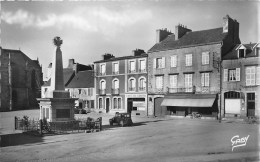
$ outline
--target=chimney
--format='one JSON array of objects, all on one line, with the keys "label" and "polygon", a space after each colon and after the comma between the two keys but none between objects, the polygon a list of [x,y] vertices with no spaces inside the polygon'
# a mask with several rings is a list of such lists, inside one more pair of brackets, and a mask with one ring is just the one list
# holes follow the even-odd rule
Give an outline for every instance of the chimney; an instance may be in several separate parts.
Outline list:
[{"label": "chimney", "polygon": [[111,54],[107,53],[103,55],[103,60],[106,60],[116,57]]},{"label": "chimney", "polygon": [[239,44],[241,43],[239,37],[239,22],[238,24],[237,20],[230,18],[229,15],[225,15],[227,16],[223,17],[223,33],[228,33],[228,34],[232,39],[234,44]]},{"label": "chimney", "polygon": [[168,35],[172,34],[174,33],[172,33],[165,28],[166,29],[157,29],[156,32],[156,43],[159,43],[167,37]]},{"label": "chimney", "polygon": [[176,26],[175,27],[175,40],[177,40],[187,33],[187,32],[191,32],[192,30],[187,28],[186,26],[180,24]]},{"label": "chimney", "polygon": [[135,49],[137,50],[133,50],[132,52],[134,56],[139,56],[144,53],[145,53],[145,51],[141,49]]},{"label": "chimney", "polygon": [[73,68],[73,67],[75,63],[74,59],[69,59],[68,68]]}]

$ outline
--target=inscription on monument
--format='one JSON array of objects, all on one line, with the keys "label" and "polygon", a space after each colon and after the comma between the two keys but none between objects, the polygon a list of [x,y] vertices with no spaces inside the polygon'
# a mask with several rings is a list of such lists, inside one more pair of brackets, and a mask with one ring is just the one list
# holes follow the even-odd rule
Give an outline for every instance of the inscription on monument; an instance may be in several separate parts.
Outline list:
[{"label": "inscription on monument", "polygon": [[56,118],[70,118],[70,109],[57,109],[56,112]]}]

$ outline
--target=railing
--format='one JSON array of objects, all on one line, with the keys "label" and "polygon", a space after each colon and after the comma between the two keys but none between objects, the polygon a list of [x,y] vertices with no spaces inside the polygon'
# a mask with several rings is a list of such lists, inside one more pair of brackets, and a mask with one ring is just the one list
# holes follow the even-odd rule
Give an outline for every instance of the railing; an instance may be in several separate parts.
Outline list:
[{"label": "railing", "polygon": [[106,74],[106,72],[97,72],[97,74],[96,72],[97,76],[105,76]]},{"label": "railing", "polygon": [[131,73],[135,73],[137,71],[135,70],[130,70],[127,72]]},{"label": "railing", "polygon": [[46,134],[67,133],[75,131],[81,132],[80,131],[92,132],[95,131],[101,131],[102,127],[102,117],[97,118],[96,120],[92,118],[88,117],[87,119],[81,120],[68,121],[60,122],[49,122],[48,123],[46,119],[37,120],[33,119],[30,119],[26,116],[22,118],[16,117],[15,118],[15,130],[21,130],[24,132],[26,132],[34,134],[41,134],[39,135]]},{"label": "railing", "polygon": [[128,91],[135,91],[136,88],[134,87],[130,87],[129,86]]},{"label": "railing", "polygon": [[139,87],[139,91],[146,91],[146,87]]},{"label": "railing", "polygon": [[119,88],[114,89],[113,87],[112,90],[112,94],[115,95],[119,95]]},{"label": "railing", "polygon": [[168,93],[195,93],[196,91],[196,87],[194,86],[192,87],[183,87],[179,88],[181,87],[177,88],[168,88]]},{"label": "railing", "polygon": [[99,89],[99,95],[106,95],[106,89]]},{"label": "railing", "polygon": [[146,73],[148,71],[145,69],[139,69],[139,72],[142,73]]},{"label": "railing", "polygon": [[206,93],[210,91],[210,87],[201,87],[201,91],[202,93]]},{"label": "railing", "polygon": [[112,74],[115,75],[119,74],[119,71],[113,71]]}]

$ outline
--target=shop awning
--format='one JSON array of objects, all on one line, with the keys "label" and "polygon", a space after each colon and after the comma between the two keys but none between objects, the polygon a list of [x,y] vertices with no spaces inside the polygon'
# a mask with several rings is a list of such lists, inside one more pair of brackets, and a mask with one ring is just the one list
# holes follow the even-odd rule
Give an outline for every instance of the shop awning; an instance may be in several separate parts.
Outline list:
[{"label": "shop awning", "polygon": [[215,98],[209,98],[193,99],[187,98],[183,99],[177,98],[179,99],[171,99],[165,98],[161,104],[161,106],[170,106],[187,107],[212,107],[213,104],[215,100]]}]

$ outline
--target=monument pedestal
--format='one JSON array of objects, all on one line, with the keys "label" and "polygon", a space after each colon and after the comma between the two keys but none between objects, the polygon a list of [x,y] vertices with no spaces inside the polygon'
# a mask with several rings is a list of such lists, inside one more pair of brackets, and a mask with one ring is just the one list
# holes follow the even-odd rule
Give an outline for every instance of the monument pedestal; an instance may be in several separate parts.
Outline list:
[{"label": "monument pedestal", "polygon": [[40,119],[47,119],[47,121],[51,122],[66,121],[70,121],[75,120],[74,118],[74,114],[75,98],[40,98],[37,100],[41,102],[39,103],[40,107]]}]

